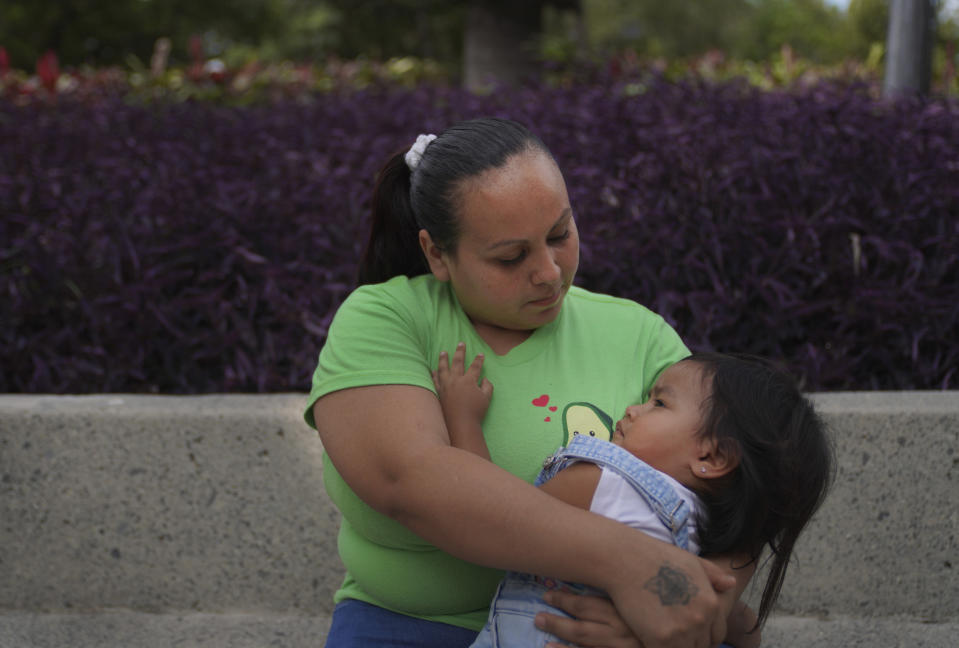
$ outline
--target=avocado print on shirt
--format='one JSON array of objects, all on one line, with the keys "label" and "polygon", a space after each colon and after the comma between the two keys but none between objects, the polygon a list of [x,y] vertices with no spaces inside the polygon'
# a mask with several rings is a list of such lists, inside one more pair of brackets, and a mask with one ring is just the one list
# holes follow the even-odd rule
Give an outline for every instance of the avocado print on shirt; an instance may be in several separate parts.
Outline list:
[{"label": "avocado print on shirt", "polygon": [[563,410],[564,444],[568,445],[574,436],[581,434],[600,438],[607,441],[611,439],[613,427],[612,418],[593,404],[583,402],[569,403]]},{"label": "avocado print on shirt", "polygon": [[[611,440],[613,429],[613,421],[611,417],[598,407],[591,403],[583,402],[575,402],[567,405],[564,409],[562,418],[563,424],[563,435],[560,443],[567,446],[575,435],[582,434],[600,438],[607,441]],[[543,394],[532,400],[532,404],[536,407],[548,408],[549,412],[555,412],[558,408],[554,405],[549,405],[550,398],[547,394]],[[544,419],[548,424],[551,420],[551,416],[547,415]]]}]

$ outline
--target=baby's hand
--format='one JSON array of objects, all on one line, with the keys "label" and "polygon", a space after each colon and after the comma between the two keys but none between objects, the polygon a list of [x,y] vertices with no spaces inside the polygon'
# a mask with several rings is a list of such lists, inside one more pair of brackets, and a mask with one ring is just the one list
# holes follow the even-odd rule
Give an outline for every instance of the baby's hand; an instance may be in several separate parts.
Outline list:
[{"label": "baby's hand", "polygon": [[440,354],[437,370],[432,373],[433,382],[438,394],[447,425],[452,437],[454,433],[470,426],[479,426],[486,414],[492,396],[493,386],[486,377],[479,381],[484,359],[483,354],[478,354],[469,366],[465,368],[465,344],[461,342],[457,346],[450,366],[447,353],[443,350]]}]

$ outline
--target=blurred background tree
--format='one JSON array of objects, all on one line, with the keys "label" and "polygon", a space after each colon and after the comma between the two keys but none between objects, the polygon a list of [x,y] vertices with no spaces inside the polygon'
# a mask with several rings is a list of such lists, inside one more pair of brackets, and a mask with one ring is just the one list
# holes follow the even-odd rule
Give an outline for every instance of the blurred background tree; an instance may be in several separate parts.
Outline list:
[{"label": "blurred background tree", "polygon": [[593,0],[585,3],[591,41],[601,49],[611,47],[632,48],[643,54],[670,58],[695,56],[711,49],[722,50],[732,57],[763,60],[778,52],[784,43],[788,43],[801,55],[817,60],[837,60],[847,53],[841,44],[844,39],[837,37],[837,27],[843,23],[843,12],[821,0],[702,0],[698,2],[658,2],[654,0]]},{"label": "blurred background tree", "polygon": [[[83,0],[4,0],[0,6],[0,45],[6,49],[13,67],[30,70],[43,51],[54,50],[63,66],[130,64],[133,59],[145,65],[158,38],[169,37],[172,44],[170,59],[173,64],[188,62],[190,37],[201,35],[206,57],[221,57],[231,66],[250,61],[322,61],[330,58],[382,60],[410,56],[438,61],[452,78],[471,79],[470,65],[499,66],[501,72],[514,75],[529,69],[529,62],[540,57],[564,62],[585,58],[602,59],[613,52],[631,49],[641,58],[690,58],[715,49],[735,60],[769,61],[787,43],[798,57],[823,65],[880,56],[887,36],[888,0],[850,0],[845,10],[825,0],[415,0]],[[956,1],[934,0],[938,9],[938,66],[950,64],[959,32]],[[476,44],[486,52],[476,64]]]},{"label": "blurred background tree", "polygon": [[733,56],[754,60],[765,60],[780,50],[783,44],[788,44],[799,56],[820,63],[838,62],[846,58],[856,58],[866,53],[857,50],[856,43],[849,38],[850,27],[842,11],[820,0],[763,0],[753,4],[743,38]]},{"label": "blurred background tree", "polygon": [[182,60],[187,59],[187,42],[192,35],[206,35],[210,49],[221,49],[233,43],[258,43],[268,36],[282,33],[291,27],[287,12],[292,0],[213,0],[206,2],[182,0],[5,0],[0,5],[0,44],[6,48],[14,66],[28,69],[44,51],[53,50],[64,65],[105,65],[125,63],[130,55],[148,61],[157,38],[170,37],[174,44],[174,56]]},{"label": "blurred background tree", "polygon": [[853,35],[857,42],[853,46],[859,51],[870,48],[875,43],[884,43],[888,35],[889,0],[850,0],[847,11],[849,24]]}]

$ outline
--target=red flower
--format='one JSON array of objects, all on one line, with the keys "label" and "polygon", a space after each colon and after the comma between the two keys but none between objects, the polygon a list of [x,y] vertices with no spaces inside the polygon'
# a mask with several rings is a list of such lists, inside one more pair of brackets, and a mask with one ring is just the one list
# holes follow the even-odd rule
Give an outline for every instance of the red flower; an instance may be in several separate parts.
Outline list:
[{"label": "red flower", "polygon": [[204,50],[202,37],[198,35],[192,35],[189,40],[189,49],[190,55],[194,63],[201,63],[204,57]]},{"label": "red flower", "polygon": [[6,76],[10,69],[8,53],[4,47],[0,46],[0,77]]},{"label": "red flower", "polygon": [[190,36],[188,48],[192,62],[188,69],[188,77],[194,81],[198,81],[203,75],[203,60],[204,56],[203,47],[203,40],[199,35]]},{"label": "red flower", "polygon": [[59,76],[59,71],[58,60],[53,50],[49,50],[43,54],[37,62],[36,68],[37,74],[40,79],[42,84],[49,92],[56,93],[56,83]]}]

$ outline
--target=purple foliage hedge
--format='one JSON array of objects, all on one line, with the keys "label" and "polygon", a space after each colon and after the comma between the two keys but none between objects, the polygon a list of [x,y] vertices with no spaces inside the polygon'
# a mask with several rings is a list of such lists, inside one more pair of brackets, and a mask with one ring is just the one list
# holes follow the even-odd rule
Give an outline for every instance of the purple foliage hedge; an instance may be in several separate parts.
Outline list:
[{"label": "purple foliage hedge", "polygon": [[239,108],[197,103],[129,105],[117,99],[24,106],[0,103],[0,392],[142,392],[305,391],[333,312],[352,286],[375,172],[388,154],[455,120],[486,114],[510,116],[530,125],[551,147],[566,175],[582,236],[581,285],[642,301],[672,322],[693,348],[749,351],[783,360],[811,390],[957,388],[959,357],[959,105],[942,101],[876,102],[863,89],[821,85],[799,92],[763,93],[743,85],[651,82],[642,93],[627,94],[609,85],[525,89],[479,97],[441,86],[378,88],[313,97],[313,101]]}]

